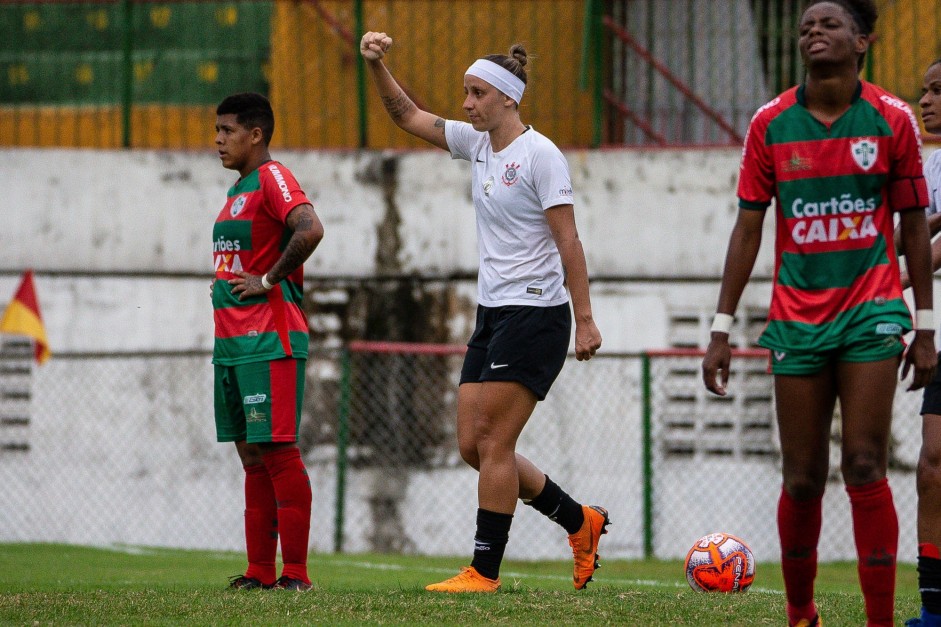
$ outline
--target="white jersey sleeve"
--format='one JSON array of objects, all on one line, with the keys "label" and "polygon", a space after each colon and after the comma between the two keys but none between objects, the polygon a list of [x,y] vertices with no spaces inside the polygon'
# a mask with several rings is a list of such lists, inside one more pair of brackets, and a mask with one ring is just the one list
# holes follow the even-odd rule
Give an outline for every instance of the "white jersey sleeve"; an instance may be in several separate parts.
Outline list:
[{"label": "white jersey sleeve", "polygon": [[564,156],[558,148],[550,142],[546,141],[539,144],[539,149],[533,152],[532,176],[535,189],[544,210],[558,205],[574,204],[574,197],[568,165]]},{"label": "white jersey sleeve", "polygon": [[931,215],[937,213],[941,213],[941,149],[937,149],[927,159],[924,166],[924,172],[929,194],[929,206],[926,214]]},{"label": "white jersey sleeve", "polygon": [[445,136],[452,159],[463,159],[469,161],[473,161],[475,147],[479,144],[481,133],[475,130],[471,124],[452,120],[445,120]]}]

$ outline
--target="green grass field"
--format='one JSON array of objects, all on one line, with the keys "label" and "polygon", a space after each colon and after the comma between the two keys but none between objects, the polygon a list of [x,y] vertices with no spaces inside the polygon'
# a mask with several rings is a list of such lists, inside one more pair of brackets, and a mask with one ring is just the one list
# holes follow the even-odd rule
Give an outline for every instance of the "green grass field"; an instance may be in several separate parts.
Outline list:
[{"label": "green grass field", "polygon": [[[111,550],[48,544],[0,544],[0,625],[122,624],[253,625],[320,624],[569,624],[680,625],[784,625],[782,584],[777,564],[758,564],[755,584],[746,594],[698,594],[687,587],[680,562],[606,560],[587,589],[577,593],[570,584],[570,562],[506,562],[502,568],[503,589],[496,595],[433,595],[422,590],[424,584],[453,575],[463,563],[461,559],[374,555],[311,555],[310,566],[316,590],[306,593],[279,591],[229,591],[226,577],[243,571],[245,563],[242,554],[129,547]],[[817,600],[828,627],[863,625],[865,621],[854,564],[828,564],[820,566]],[[901,565],[898,578],[897,625],[917,613],[919,606],[914,565]]]}]

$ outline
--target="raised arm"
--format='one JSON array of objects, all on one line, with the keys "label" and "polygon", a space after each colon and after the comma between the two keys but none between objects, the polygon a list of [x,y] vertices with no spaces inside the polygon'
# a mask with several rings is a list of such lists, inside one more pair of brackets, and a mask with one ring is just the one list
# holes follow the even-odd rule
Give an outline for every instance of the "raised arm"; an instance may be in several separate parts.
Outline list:
[{"label": "raised arm", "polygon": [[418,108],[399,85],[382,60],[394,41],[384,33],[368,32],[361,39],[360,52],[366,61],[366,65],[373,79],[383,104],[395,124],[407,132],[441,149],[448,150],[448,146],[445,138],[444,119]]}]

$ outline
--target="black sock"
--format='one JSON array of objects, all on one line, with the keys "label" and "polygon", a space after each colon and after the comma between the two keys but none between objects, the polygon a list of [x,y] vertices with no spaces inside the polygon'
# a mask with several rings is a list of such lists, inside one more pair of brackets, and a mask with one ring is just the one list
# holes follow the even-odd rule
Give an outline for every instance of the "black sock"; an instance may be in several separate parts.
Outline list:
[{"label": "black sock", "polygon": [[483,576],[490,579],[497,579],[508,539],[513,515],[498,513],[478,508],[477,515],[477,529],[475,537],[475,546],[473,559],[471,565]]},{"label": "black sock", "polygon": [[581,528],[584,521],[584,513],[581,505],[575,501],[547,476],[544,488],[540,494],[532,500],[524,502],[563,527],[569,535],[575,533]]},{"label": "black sock", "polygon": [[933,558],[919,555],[918,559],[919,587],[924,608],[930,613],[941,615],[941,559]]}]

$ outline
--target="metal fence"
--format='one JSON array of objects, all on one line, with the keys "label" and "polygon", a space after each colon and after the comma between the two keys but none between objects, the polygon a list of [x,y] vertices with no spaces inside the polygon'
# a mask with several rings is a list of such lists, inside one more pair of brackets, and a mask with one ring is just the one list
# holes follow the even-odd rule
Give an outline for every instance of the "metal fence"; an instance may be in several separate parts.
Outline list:
[{"label": "metal fence", "polygon": [[[98,545],[120,544],[241,550],[242,546],[243,473],[232,445],[215,443],[212,415],[212,371],[207,353],[58,356],[40,368],[5,348],[0,357],[0,542],[43,541]],[[780,488],[779,448],[771,412],[771,386],[762,355],[745,352],[737,357],[728,399],[708,396],[699,380],[699,353],[674,352],[639,355],[600,355],[589,362],[568,361],[547,400],[539,404],[518,447],[578,500],[607,506],[615,523],[602,545],[603,556],[679,558],[698,536],[720,529],[746,538],[760,561],[778,560],[774,512]],[[356,343],[337,353],[318,353],[310,360],[300,446],[311,477],[314,499],[310,547],[319,551],[468,555],[473,547],[476,473],[460,461],[454,434],[456,386],[463,347]],[[915,466],[920,439],[919,394],[897,395],[890,479],[902,523],[900,560],[915,560]],[[569,552],[563,530],[522,504],[517,509],[507,556],[524,559],[562,559]],[[853,559],[848,501],[838,475],[838,420],[834,421],[833,472],[825,501],[821,559]]]},{"label": "metal fence", "polygon": [[[512,3],[477,0],[1,0],[0,11],[0,145],[167,148],[202,148],[211,144],[215,105],[230,92],[252,90],[270,95],[278,123],[274,146],[292,148],[379,148],[424,146],[394,127],[375,96],[358,52],[359,37],[365,30],[386,30],[397,43],[387,62],[418,105],[445,117],[463,119],[461,74],[470,63],[482,54],[506,52],[511,43],[524,42],[532,55],[531,82],[521,108],[523,118],[563,146],[738,144],[755,109],[776,93],[800,81],[803,72],[795,46],[796,23],[805,0],[522,0]],[[941,5],[934,0],[882,1],[880,19],[865,75],[911,102],[917,100],[921,75],[928,63],[941,55]]]}]

